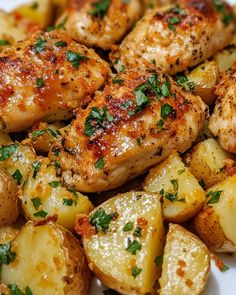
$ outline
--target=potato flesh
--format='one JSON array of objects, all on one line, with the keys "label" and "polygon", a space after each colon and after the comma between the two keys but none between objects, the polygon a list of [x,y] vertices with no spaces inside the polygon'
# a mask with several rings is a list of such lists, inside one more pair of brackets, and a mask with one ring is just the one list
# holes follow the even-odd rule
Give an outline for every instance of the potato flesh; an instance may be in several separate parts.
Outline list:
[{"label": "potato flesh", "polygon": [[[162,250],[164,230],[162,218],[161,206],[159,200],[155,195],[151,194],[135,192],[131,192],[126,194],[118,196],[109,200],[100,206],[108,213],[114,212],[118,212],[118,219],[111,222],[109,231],[105,234],[101,232],[89,238],[84,237],[83,242],[84,248],[91,268],[102,281],[107,286],[116,290],[122,294],[143,294],[149,292],[153,293],[153,286],[157,277],[157,268],[154,262],[155,257],[161,254]],[[134,229],[137,227],[137,218],[144,218],[147,222],[147,227],[142,237],[135,237],[132,235],[133,231],[125,232],[123,230],[124,225],[128,222],[134,222]],[[143,246],[134,256],[126,250],[127,246],[127,242],[129,237],[138,241]],[[132,265],[142,269],[140,274],[136,278],[132,277]]]},{"label": "potato flesh", "polygon": [[[205,194],[203,190],[196,179],[191,173],[187,167],[186,167],[177,153],[174,153],[165,161],[151,170],[145,181],[144,186],[145,191],[158,193],[162,190],[164,190],[164,193],[171,193],[173,194],[177,192],[177,199],[172,202],[163,196],[163,214],[166,219],[175,222],[182,222],[194,216],[201,208],[205,200]],[[174,180],[177,184],[178,188],[179,189],[175,190],[172,182],[170,182]]]},{"label": "potato flesh", "polygon": [[34,1],[29,2],[31,3],[24,4],[16,8],[14,12],[19,14],[25,18],[26,18],[39,25],[41,29],[45,29],[51,22],[52,18],[52,5],[51,0],[38,0]]},{"label": "potato flesh", "polygon": [[17,255],[16,261],[8,265],[3,265],[1,275],[3,283],[8,284],[17,284],[19,288],[23,289],[28,285],[34,295],[39,295],[43,294],[52,295],[58,294],[59,295],[64,295],[64,289],[66,282],[62,279],[67,276],[66,265],[66,260],[65,249],[63,249],[63,236],[61,232],[54,227],[56,226],[50,225],[38,226],[34,227],[32,223],[28,223],[21,231],[14,241],[12,249]]},{"label": "potato flesh", "polygon": [[[65,187],[60,184],[61,179],[56,176],[56,171],[55,166],[53,162],[52,163],[46,158],[39,158],[42,164],[39,170],[35,179],[32,172],[27,182],[22,190],[20,197],[22,201],[22,206],[25,213],[28,218],[34,221],[42,220],[43,218],[39,216],[33,215],[42,210],[49,214],[45,217],[56,215],[58,216],[57,223],[69,229],[73,229],[76,217],[78,214],[83,213],[89,214],[89,213],[93,208],[92,204],[87,197],[79,193],[74,191],[72,192]],[[34,198],[39,198],[42,205],[37,208],[34,206],[33,201]],[[68,204],[68,199],[69,201],[74,203]],[[54,182],[56,187],[52,187]]]},{"label": "potato flesh", "polygon": [[235,175],[227,179],[226,180],[211,188],[207,191],[222,191],[219,201],[216,204],[212,205],[216,213],[219,217],[219,222],[224,233],[227,239],[233,242],[233,243],[236,247],[236,230],[235,232],[236,224],[236,193],[235,195],[236,189],[236,175]]},{"label": "potato flesh", "polygon": [[164,252],[162,271],[162,275],[159,281],[161,289],[160,291],[160,295],[195,295],[200,294],[204,287],[207,280],[210,267],[210,257],[206,246],[195,236],[178,225],[171,224],[167,236],[167,240]]},{"label": "potato flesh", "polygon": [[188,72],[187,77],[190,81],[194,82],[194,92],[195,94],[200,96],[204,102],[208,105],[210,105],[214,103],[215,97],[214,92],[214,88],[218,81],[219,77],[219,70],[215,61],[207,61],[198,66],[193,70],[189,73]]},{"label": "potato flesh", "polygon": [[226,165],[229,159],[234,161],[235,157],[231,154],[223,150],[219,145],[215,139],[211,138],[204,141],[195,146],[190,154],[186,158],[187,165],[188,165],[190,170],[193,174],[199,181],[202,180],[205,184],[204,188],[207,188],[226,178],[225,170],[222,170]]}]

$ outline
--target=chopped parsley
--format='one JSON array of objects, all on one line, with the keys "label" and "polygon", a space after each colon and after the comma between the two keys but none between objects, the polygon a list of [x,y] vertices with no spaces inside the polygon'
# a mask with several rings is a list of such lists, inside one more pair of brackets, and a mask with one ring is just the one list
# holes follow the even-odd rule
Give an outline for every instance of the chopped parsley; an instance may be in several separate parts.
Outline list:
[{"label": "chopped parsley", "polygon": [[37,82],[35,83],[37,83],[37,87],[39,88],[43,88],[45,86],[43,77],[39,77],[41,78],[37,78]]},{"label": "chopped parsley", "polygon": [[9,158],[16,152],[18,148],[16,144],[12,144],[12,145],[1,147],[0,148],[0,161],[3,161]]},{"label": "chopped parsley", "polygon": [[114,120],[113,116],[109,113],[107,106],[105,106],[102,108],[95,107],[91,108],[89,115],[86,117],[85,124],[84,134],[89,137],[95,134],[97,129],[102,128],[106,128],[106,125]]},{"label": "chopped parsley", "polygon": [[96,169],[102,170],[104,168],[105,164],[104,158],[103,157],[99,159],[95,162],[95,164],[94,165]]},{"label": "chopped parsley", "polygon": [[161,116],[164,120],[165,119],[173,113],[175,112],[175,111],[172,106],[167,103],[166,103],[162,105],[161,108]]},{"label": "chopped parsley", "polygon": [[47,32],[50,32],[54,30],[58,30],[65,29],[65,25],[68,17],[66,16],[59,24],[55,26],[51,26],[47,28]]},{"label": "chopped parsley", "polygon": [[16,257],[16,253],[15,253],[11,251],[12,244],[13,243],[9,242],[5,244],[0,244],[0,271],[3,264],[7,265],[14,261]]},{"label": "chopped parsley", "polygon": [[132,275],[135,279],[142,271],[142,269],[137,267],[138,266],[133,266],[132,269]]},{"label": "chopped parsley", "polygon": [[176,179],[172,179],[171,181],[170,179],[171,184],[173,185],[174,191],[177,191],[178,189],[178,181]]},{"label": "chopped parsley", "polygon": [[184,173],[185,171],[185,169],[181,169],[177,171],[178,175],[180,175]]},{"label": "chopped parsley", "polygon": [[71,199],[64,198],[63,201],[63,205],[72,206],[74,202],[74,201],[75,200]]},{"label": "chopped parsley", "polygon": [[133,255],[134,255],[139,251],[141,250],[141,245],[138,241],[134,240],[132,242],[129,238],[128,241],[128,247],[125,249],[129,252]]},{"label": "chopped parsley", "polygon": [[108,9],[110,5],[111,0],[99,0],[97,1],[92,3],[92,5],[93,9],[89,11],[89,14],[93,15],[101,19],[105,16]]},{"label": "chopped parsley", "polygon": [[132,222],[128,222],[124,225],[123,230],[124,232],[128,232],[132,230],[134,226],[134,223]]},{"label": "chopped parsley", "polygon": [[41,37],[39,37],[33,48],[33,50],[37,53],[41,53],[45,48],[47,41]]},{"label": "chopped parsley", "polygon": [[181,87],[188,91],[189,91],[194,89],[194,82],[190,81],[189,80],[184,74],[177,74],[175,78],[175,82]]},{"label": "chopped parsley", "polygon": [[39,197],[34,197],[36,198],[31,199],[31,203],[32,202],[35,209],[38,210],[41,205],[42,205],[41,200]]},{"label": "chopped parsley", "polygon": [[220,271],[223,272],[224,272],[230,269],[230,267],[224,264],[222,265],[224,266],[220,267]]},{"label": "chopped parsley", "polygon": [[220,199],[221,193],[224,191],[211,191],[207,193],[206,197],[210,199],[207,200],[207,204],[213,204],[217,203]]},{"label": "chopped parsley", "polygon": [[31,133],[32,139],[36,139],[38,137],[42,135],[46,132],[52,136],[53,137],[57,138],[62,135],[60,133],[58,130],[54,130],[50,128],[46,128],[48,129],[38,130],[36,130]]},{"label": "chopped parsley", "polygon": [[141,143],[141,138],[137,138],[136,141],[138,146],[141,146],[142,142]]},{"label": "chopped parsley", "polygon": [[199,185],[203,188],[204,188],[206,184],[205,183],[202,179],[200,180],[199,181]]},{"label": "chopped parsley", "polygon": [[118,77],[113,79],[112,78],[112,83],[115,84],[122,84],[124,81],[125,80]]},{"label": "chopped parsley", "polygon": [[109,228],[110,223],[114,217],[114,213],[108,214],[107,214],[103,208],[100,208],[91,216],[90,220],[90,224],[95,227],[97,231],[101,231],[106,232]]},{"label": "chopped parsley", "polygon": [[32,164],[33,169],[34,167],[33,177],[32,175],[33,179],[36,179],[37,174],[40,169],[40,168],[42,164],[43,163],[39,160],[40,161],[34,162]]},{"label": "chopped parsley", "polygon": [[86,56],[82,55],[79,53],[78,53],[68,50],[66,53],[66,60],[70,62],[71,62],[73,67],[78,68],[80,64],[81,61],[84,61],[90,59]]},{"label": "chopped parsley", "polygon": [[178,17],[174,16],[169,18],[168,19],[168,28],[172,30],[172,31],[176,31],[176,27],[175,25],[180,23],[180,19]]},{"label": "chopped parsley", "polygon": [[154,261],[157,267],[161,267],[163,262],[163,254],[158,256],[157,256]]},{"label": "chopped parsley", "polygon": [[53,181],[49,183],[50,186],[54,188],[55,188],[59,187],[61,183],[59,182],[61,181]]},{"label": "chopped parsley", "polygon": [[68,44],[65,42],[61,40],[59,41],[58,41],[54,44],[58,47],[67,47]]},{"label": "chopped parsley", "polygon": [[10,44],[10,42],[9,41],[4,39],[0,39],[0,46],[5,46]]},{"label": "chopped parsley", "polygon": [[140,227],[136,227],[135,231],[134,232],[134,236],[141,237],[142,237],[142,228]]},{"label": "chopped parsley", "polygon": [[173,202],[177,200],[178,200],[178,196],[176,195],[179,193],[176,192],[174,193],[166,193],[164,196],[165,198],[171,202]]},{"label": "chopped parsley", "polygon": [[21,290],[16,284],[8,284],[7,286],[10,290],[10,295],[33,295],[32,291],[31,290],[28,286],[26,287],[24,292],[22,291]]},{"label": "chopped parsley", "polygon": [[42,210],[39,211],[33,214],[36,218],[37,217],[45,218],[48,214],[46,211]]},{"label": "chopped parsley", "polygon": [[23,176],[22,175],[19,169],[16,169],[12,176],[13,176],[14,179],[18,185],[20,184]]}]

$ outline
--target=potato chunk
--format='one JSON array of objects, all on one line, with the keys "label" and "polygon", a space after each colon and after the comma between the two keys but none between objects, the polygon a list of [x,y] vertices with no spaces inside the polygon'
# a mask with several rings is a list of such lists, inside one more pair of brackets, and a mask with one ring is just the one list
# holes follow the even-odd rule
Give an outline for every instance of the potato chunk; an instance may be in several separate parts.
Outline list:
[{"label": "potato chunk", "polygon": [[150,170],[150,172],[146,179],[145,178],[144,187],[145,191],[159,193],[162,195],[163,205],[163,212],[164,218],[169,221],[176,222],[183,222],[189,219],[199,212],[201,208],[205,201],[205,194],[203,190],[196,179],[189,170],[184,164],[180,158],[177,153],[173,153],[171,156],[159,165]]},{"label": "potato chunk", "polygon": [[13,223],[17,218],[19,214],[19,206],[17,194],[18,194],[18,189],[16,184],[14,180],[4,169],[0,168],[0,227],[6,225]]},{"label": "potato chunk", "polygon": [[47,158],[39,158],[34,164],[34,168],[29,177],[20,194],[20,198],[22,202],[22,207],[26,216],[31,220],[38,221],[53,215],[57,215],[57,223],[69,229],[73,229],[76,218],[77,215],[83,213],[88,214],[94,207],[87,197],[72,189],[65,187],[61,181],[60,177],[57,177],[57,169],[61,169],[57,166],[57,162],[52,162]]},{"label": "potato chunk", "polygon": [[192,82],[194,83],[194,89],[193,91],[197,96],[198,94],[207,105],[212,105],[214,102],[216,97],[214,94],[214,88],[217,83],[219,79],[219,70],[217,65],[215,61],[206,61],[198,66],[193,70],[189,73],[187,74],[187,78]]},{"label": "potato chunk", "polygon": [[209,187],[214,185],[220,181],[225,179],[228,176],[236,172],[235,161],[235,156],[223,150],[219,145],[216,140],[212,139],[208,139],[200,143],[193,147],[193,149],[185,156],[185,161],[190,170],[193,174],[203,185],[205,189],[209,188]]},{"label": "potato chunk", "polygon": [[16,255],[15,260],[8,265],[3,265],[1,276],[3,283],[7,284],[16,284],[22,291],[28,286],[34,295],[40,295],[44,294],[51,295],[70,295],[74,294],[81,295],[87,295],[89,285],[91,276],[83,251],[78,242],[71,233],[61,227],[50,222],[44,225],[35,225],[29,221],[21,230],[12,243],[12,250]]},{"label": "potato chunk", "polygon": [[14,13],[16,13],[21,16],[39,25],[40,29],[44,29],[51,24],[53,14],[53,10],[52,1],[50,0],[33,0],[28,3],[24,4],[23,4],[15,9]]},{"label": "potato chunk", "polygon": [[162,275],[159,281],[160,283],[160,295],[197,295],[201,293],[207,281],[210,268],[210,256],[207,247],[194,235],[179,225],[170,224],[165,247],[163,260]]},{"label": "potato chunk", "polygon": [[219,252],[236,252],[236,230],[235,232],[236,224],[236,193],[236,175],[234,175],[212,187],[207,191],[207,201],[203,209],[195,218],[194,224],[197,232],[201,238],[207,245],[210,249]]},{"label": "potato chunk", "polygon": [[130,192],[110,199],[101,205],[92,212],[87,220],[84,218],[79,219],[76,229],[79,234],[86,224],[89,229],[90,225],[90,235],[88,230],[84,232],[83,241],[85,252],[89,262],[89,266],[106,286],[110,287],[123,294],[135,294],[139,295],[154,292],[153,286],[158,276],[158,268],[154,262],[155,258],[161,254],[163,249],[163,241],[164,229],[162,219],[162,212],[160,202],[156,195],[140,192]]}]

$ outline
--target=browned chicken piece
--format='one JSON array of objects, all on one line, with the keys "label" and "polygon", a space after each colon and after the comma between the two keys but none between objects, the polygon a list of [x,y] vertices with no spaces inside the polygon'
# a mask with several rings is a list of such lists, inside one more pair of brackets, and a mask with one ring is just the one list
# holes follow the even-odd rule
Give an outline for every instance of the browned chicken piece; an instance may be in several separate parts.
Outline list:
[{"label": "browned chicken piece", "polygon": [[59,23],[66,15],[67,19],[65,25],[65,29],[71,37],[80,43],[90,47],[99,47],[105,50],[110,49],[112,45],[121,40],[128,31],[140,17],[142,10],[142,6],[139,0],[131,0],[127,1],[121,0],[70,0],[68,4],[65,12],[59,20]]},{"label": "browned chicken piece", "polygon": [[124,39],[119,48],[114,48],[111,58],[118,71],[128,68],[153,68],[164,73],[173,74],[185,70],[189,67],[194,66],[205,60],[229,44],[233,35],[232,9],[228,4],[218,1],[202,0],[180,0],[177,5],[171,5],[148,11],[145,15],[136,25],[132,32]]},{"label": "browned chicken piece", "polygon": [[30,127],[34,123],[41,120],[52,122],[72,117],[72,110],[81,105],[85,97],[92,94],[103,85],[110,71],[109,65],[98,56],[93,50],[77,44],[66,34],[61,31],[56,30],[49,33],[35,33],[30,39],[18,43],[0,54],[0,112],[1,128],[8,132],[25,130]]},{"label": "browned chicken piece", "polygon": [[236,62],[231,70],[225,72],[222,77],[220,81],[216,87],[215,93],[218,97],[213,114],[210,119],[209,128],[213,135],[217,137],[221,147],[230,152],[236,153]]},{"label": "browned chicken piece", "polygon": [[61,144],[53,147],[50,154],[52,158],[58,157],[64,180],[70,186],[74,186],[78,191],[91,192],[110,190],[143,173],[153,165],[163,160],[175,150],[184,152],[192,145],[203,125],[206,106],[198,96],[194,96],[189,92],[185,92],[177,86],[173,80],[167,76],[162,77],[154,73],[140,72],[132,72],[127,74],[124,73],[116,77],[105,87],[104,91],[96,95],[94,101],[90,103],[86,110],[80,109],[72,126],[62,140]]}]

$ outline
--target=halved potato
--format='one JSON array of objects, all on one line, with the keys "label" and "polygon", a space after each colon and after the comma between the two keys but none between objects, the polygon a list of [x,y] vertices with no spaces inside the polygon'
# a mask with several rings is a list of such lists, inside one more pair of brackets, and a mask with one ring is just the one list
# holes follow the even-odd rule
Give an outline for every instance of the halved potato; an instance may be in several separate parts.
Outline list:
[{"label": "halved potato", "polygon": [[203,190],[196,179],[185,165],[182,160],[178,155],[176,151],[166,160],[157,166],[151,169],[143,185],[145,191],[156,193],[160,193],[162,197],[164,218],[173,222],[184,222],[192,217],[200,211],[205,201],[205,194]]},{"label": "halved potato", "polygon": [[22,185],[27,179],[30,173],[33,168],[32,164],[36,159],[36,155],[34,150],[31,145],[25,144],[16,143],[12,143],[12,144],[0,147],[0,166],[1,166],[9,172],[13,176],[17,183]]},{"label": "halved potato", "polygon": [[194,89],[193,91],[197,96],[198,94],[207,105],[212,105],[214,102],[216,97],[214,94],[214,88],[217,83],[219,79],[219,70],[217,65],[215,61],[206,61],[198,66],[186,75],[189,80],[190,81],[194,83]]},{"label": "halved potato", "polygon": [[13,13],[16,13],[24,18],[28,19],[34,23],[38,24],[41,29],[44,29],[51,24],[52,20],[53,12],[52,0],[33,0],[16,8]]},{"label": "halved potato", "polygon": [[221,72],[222,72],[229,69],[236,61],[236,35],[233,40],[230,45],[229,45],[224,49],[216,54],[213,58],[217,65],[220,71]]},{"label": "halved potato", "polygon": [[74,294],[81,295],[87,295],[91,277],[83,250],[79,243],[71,233],[63,228],[51,222],[44,225],[35,225],[29,221],[21,230],[12,243],[12,250],[16,255],[15,260],[8,265],[3,265],[1,275],[2,282],[6,284],[16,284],[22,291],[28,286],[34,295],[40,295],[44,294],[51,295],[70,295]]},{"label": "halved potato", "polygon": [[185,158],[185,162],[194,176],[200,181],[205,189],[206,189],[225,179],[226,177],[236,173],[236,169],[235,156],[227,152],[221,148],[215,139],[211,138],[204,141],[194,146],[190,152],[186,154]]},{"label": "halved potato", "polygon": [[19,214],[19,207],[18,192],[18,188],[13,178],[4,169],[0,167],[0,227],[6,225],[13,223],[17,218]]},{"label": "halved potato", "polygon": [[54,215],[57,215],[57,223],[69,229],[73,229],[76,218],[77,215],[82,213],[89,214],[94,207],[87,197],[72,189],[69,189],[63,185],[60,177],[57,177],[57,173],[60,168],[57,162],[52,162],[47,158],[38,158],[37,162],[35,162],[33,171],[31,173],[27,181],[20,192],[20,198],[22,202],[22,207],[27,218],[34,221],[39,221]]},{"label": "halved potato", "polygon": [[234,175],[212,187],[207,191],[207,201],[203,209],[195,218],[194,222],[196,231],[209,248],[217,252],[236,252],[236,230],[235,232],[236,224],[236,175]]},{"label": "halved potato", "polygon": [[203,290],[207,281],[210,268],[210,256],[207,247],[194,235],[181,226],[174,224],[170,224],[165,247],[164,252],[162,271],[162,275],[159,281],[160,283],[160,295],[199,295]]},{"label": "halved potato", "polygon": [[98,207],[89,215],[89,219],[84,217],[79,218],[77,224],[76,229],[78,233],[83,234],[83,244],[88,261],[91,269],[105,285],[123,294],[128,294],[138,295],[149,293],[154,294],[153,287],[160,271],[154,262],[155,258],[162,253],[163,247],[164,229],[162,219],[162,213],[160,201],[156,195],[142,192],[129,192],[110,199]]}]

